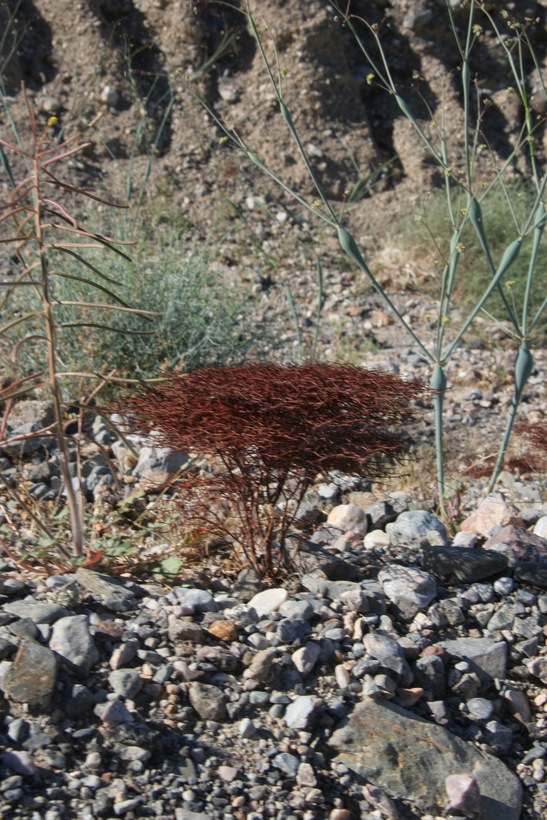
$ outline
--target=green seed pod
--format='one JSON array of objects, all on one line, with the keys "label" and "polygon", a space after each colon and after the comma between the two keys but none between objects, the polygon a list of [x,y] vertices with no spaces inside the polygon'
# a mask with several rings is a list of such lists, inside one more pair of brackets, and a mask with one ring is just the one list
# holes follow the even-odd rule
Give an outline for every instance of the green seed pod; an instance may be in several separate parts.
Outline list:
[{"label": "green seed pod", "polygon": [[250,160],[259,168],[263,171],[267,173],[268,170],[264,164],[257,155],[250,151],[247,151],[247,155]]},{"label": "green seed pod", "polygon": [[446,389],[447,385],[447,381],[445,373],[441,365],[436,364],[430,381],[430,386],[432,390],[438,393],[443,393]]},{"label": "green seed pod", "polygon": [[338,225],[338,234],[339,242],[343,250],[361,266],[366,268],[366,264],[358,247],[352,235],[342,227]]},{"label": "green seed pod", "polygon": [[399,95],[395,95],[395,99],[401,110],[405,115],[408,119],[414,122],[414,118],[408,107],[406,103]]},{"label": "green seed pod", "polygon": [[543,232],[546,224],[547,218],[547,212],[543,203],[540,203],[537,208],[535,213],[534,230],[538,231]]},{"label": "green seed pod", "polygon": [[498,281],[506,271],[514,262],[519,254],[522,243],[522,239],[516,239],[507,247],[496,271],[495,277]]},{"label": "green seed pod", "polygon": [[534,359],[527,342],[523,341],[520,346],[515,361],[514,369],[515,377],[515,390],[520,394],[523,390],[534,368]]},{"label": "green seed pod", "polygon": [[285,121],[289,127],[293,132],[294,129],[294,125],[291,113],[287,107],[283,102],[280,102],[280,110],[283,117]]}]

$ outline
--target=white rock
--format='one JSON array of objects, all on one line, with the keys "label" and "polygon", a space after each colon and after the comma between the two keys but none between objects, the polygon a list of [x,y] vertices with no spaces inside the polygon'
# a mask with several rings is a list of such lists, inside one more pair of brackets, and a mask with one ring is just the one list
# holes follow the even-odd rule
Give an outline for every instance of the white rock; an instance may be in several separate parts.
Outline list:
[{"label": "white rock", "polygon": [[319,645],[315,643],[310,642],[298,649],[292,654],[291,659],[297,670],[304,676],[310,673],[321,654],[321,649]]},{"label": "white rock", "polygon": [[544,515],[537,521],[533,529],[533,533],[543,538],[547,539],[547,515]]},{"label": "white rock", "polygon": [[365,535],[367,528],[367,519],[364,509],[354,504],[346,504],[338,505],[332,509],[328,516],[327,521],[327,525],[337,528],[346,532],[351,530],[357,532],[362,535]]},{"label": "white rock", "polygon": [[366,549],[381,548],[389,546],[390,540],[388,534],[382,530],[374,530],[367,533],[364,538],[364,545]]},{"label": "white rock", "polygon": [[279,588],[275,588],[262,591],[254,595],[247,606],[254,609],[260,618],[275,611],[288,599],[288,593],[285,589]]},{"label": "white rock", "polygon": [[304,695],[296,698],[292,703],[287,706],[284,717],[284,721],[288,727],[301,730],[306,729],[309,721],[310,716],[314,709],[316,696]]}]

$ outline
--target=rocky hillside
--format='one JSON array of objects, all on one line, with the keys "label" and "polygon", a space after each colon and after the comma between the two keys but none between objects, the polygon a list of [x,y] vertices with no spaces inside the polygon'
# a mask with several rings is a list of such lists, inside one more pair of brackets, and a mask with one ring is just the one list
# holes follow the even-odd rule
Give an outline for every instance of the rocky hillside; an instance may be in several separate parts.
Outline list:
[{"label": "rocky hillside", "polygon": [[[181,0],[74,0],[68,13],[64,0],[0,0],[0,28],[8,31],[2,43],[4,84],[19,122],[24,115],[18,87],[23,80],[41,115],[58,115],[62,129],[104,114],[93,135],[93,147],[81,164],[80,173],[124,199],[129,177],[136,179],[152,155],[156,157],[146,194],[164,198],[193,224],[210,225],[221,192],[243,201],[248,182],[257,176],[231,147],[219,148],[219,135],[189,91],[195,91],[283,178],[306,195],[314,196],[304,168],[282,120],[255,41],[238,0],[226,4]],[[365,198],[350,216],[357,226],[381,228],[397,209],[402,197],[424,191],[435,181],[435,172],[425,159],[414,131],[393,100],[371,77],[373,70],[327,0],[290,3],[283,0],[260,0],[256,18],[270,56],[275,41],[285,96],[326,193],[340,203],[360,178],[375,203]],[[459,54],[455,46],[448,15],[440,0],[351,0],[352,12],[378,27],[395,82],[419,118],[440,117],[442,108],[454,165],[461,161],[462,105],[458,80]],[[484,123],[484,138],[500,158],[507,157],[523,119],[517,95],[506,94],[509,81],[500,45],[481,17],[482,31],[473,52],[480,99],[490,101]],[[521,20],[531,20],[527,30],[536,47],[539,64],[545,66],[543,41],[546,1],[523,0],[504,5]],[[538,70],[531,60],[525,69],[530,90],[538,86]],[[462,37],[467,13],[451,0]],[[357,22],[367,48],[374,45],[370,32]]]}]

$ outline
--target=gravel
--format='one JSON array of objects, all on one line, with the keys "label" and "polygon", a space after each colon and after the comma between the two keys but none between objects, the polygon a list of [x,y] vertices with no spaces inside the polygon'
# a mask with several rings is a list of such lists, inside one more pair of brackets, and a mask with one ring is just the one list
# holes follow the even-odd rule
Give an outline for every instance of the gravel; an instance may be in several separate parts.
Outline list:
[{"label": "gravel", "polygon": [[[1,768],[0,811],[8,817],[163,818],[420,818],[441,816],[447,807],[480,803],[485,818],[542,817],[547,810],[547,721],[546,588],[539,573],[535,584],[517,579],[520,555],[530,558],[529,530],[511,524],[503,539],[513,562],[485,548],[499,530],[499,513],[516,512],[536,531],[532,545],[537,566],[547,565],[547,541],[536,532],[547,508],[537,504],[534,513],[518,499],[497,496],[482,503],[495,511],[492,527],[466,546],[455,547],[464,531],[450,538],[430,510],[405,510],[400,497],[388,496],[351,513],[358,526],[365,520],[390,538],[371,543],[365,527],[340,551],[339,530],[319,528],[315,538],[322,546],[309,570],[267,590],[244,573],[238,578],[199,575],[167,586],[148,579],[113,578],[86,568],[44,578],[14,566],[6,556],[0,565],[0,612]],[[431,546],[432,534],[441,534],[443,544]],[[350,580],[339,580],[341,566]],[[325,562],[324,551],[337,561]]]}]

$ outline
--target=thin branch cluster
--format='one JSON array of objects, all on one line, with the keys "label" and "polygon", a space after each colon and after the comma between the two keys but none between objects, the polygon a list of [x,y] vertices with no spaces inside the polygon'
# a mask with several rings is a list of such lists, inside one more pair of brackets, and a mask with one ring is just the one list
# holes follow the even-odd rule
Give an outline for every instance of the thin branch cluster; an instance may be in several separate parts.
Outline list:
[{"label": "thin branch cluster", "polygon": [[305,494],[320,473],[335,471],[377,478],[385,476],[394,460],[404,457],[409,444],[400,431],[414,418],[414,401],[425,392],[421,383],[347,365],[313,363],[299,366],[253,363],[243,365],[203,368],[188,374],[175,374],[165,382],[130,398],[124,406],[139,431],[154,435],[154,440],[174,449],[209,456],[215,469],[210,475],[196,479],[185,491],[185,513],[202,527],[239,545],[260,575],[275,575],[279,569],[273,553],[284,556],[284,540]]}]

